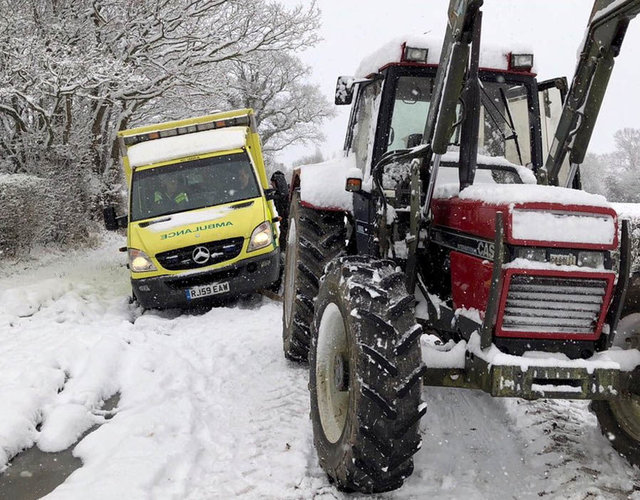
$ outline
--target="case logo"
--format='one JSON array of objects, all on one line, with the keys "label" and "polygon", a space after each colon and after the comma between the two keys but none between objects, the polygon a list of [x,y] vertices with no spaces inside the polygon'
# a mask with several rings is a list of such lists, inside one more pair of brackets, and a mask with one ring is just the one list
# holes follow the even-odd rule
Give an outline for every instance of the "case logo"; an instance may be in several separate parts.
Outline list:
[{"label": "case logo", "polygon": [[478,255],[488,260],[493,260],[495,255],[495,244],[490,242],[480,241],[477,246],[477,251]]}]

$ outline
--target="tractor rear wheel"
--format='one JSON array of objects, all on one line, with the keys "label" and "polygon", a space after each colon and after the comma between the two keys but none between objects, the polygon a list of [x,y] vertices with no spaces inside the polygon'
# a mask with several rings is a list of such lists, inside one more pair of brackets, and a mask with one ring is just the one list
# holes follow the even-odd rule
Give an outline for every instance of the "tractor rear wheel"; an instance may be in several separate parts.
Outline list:
[{"label": "tractor rear wheel", "polygon": [[314,312],[314,300],[317,295],[319,283],[327,263],[336,257],[345,252],[346,229],[343,212],[324,211],[302,206],[300,202],[300,194],[296,192],[291,201],[284,269],[283,330],[283,349],[286,358],[298,362],[307,361],[310,342],[310,330]]},{"label": "tractor rear wheel", "polygon": [[[635,394],[629,398],[606,401],[595,401],[590,405],[599,422],[601,430],[610,441],[614,449],[626,458],[632,464],[640,466],[640,395]],[[633,313],[620,320],[614,344],[624,349],[635,348],[640,348],[640,313]],[[640,377],[640,369],[636,369],[636,377]]]},{"label": "tractor rear wheel", "polygon": [[419,422],[426,409],[421,400],[423,368],[419,340],[422,331],[414,316],[414,297],[406,292],[404,274],[397,271],[392,262],[359,257],[343,257],[333,261],[329,266],[321,284],[315,310],[312,345],[309,356],[311,411],[315,445],[321,467],[341,490],[369,493],[389,491],[398,488],[413,471],[413,456],[420,447]]}]

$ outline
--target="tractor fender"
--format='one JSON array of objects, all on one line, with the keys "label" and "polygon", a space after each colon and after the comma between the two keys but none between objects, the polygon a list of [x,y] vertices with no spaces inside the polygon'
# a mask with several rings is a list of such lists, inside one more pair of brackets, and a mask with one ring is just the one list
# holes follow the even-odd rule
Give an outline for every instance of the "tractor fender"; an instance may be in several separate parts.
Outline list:
[{"label": "tractor fender", "polygon": [[349,156],[314,164],[301,166],[294,169],[290,186],[290,200],[295,190],[299,191],[301,204],[306,207],[329,211],[344,211],[352,213],[353,209],[352,193],[345,190],[346,180],[356,167],[355,156]]}]

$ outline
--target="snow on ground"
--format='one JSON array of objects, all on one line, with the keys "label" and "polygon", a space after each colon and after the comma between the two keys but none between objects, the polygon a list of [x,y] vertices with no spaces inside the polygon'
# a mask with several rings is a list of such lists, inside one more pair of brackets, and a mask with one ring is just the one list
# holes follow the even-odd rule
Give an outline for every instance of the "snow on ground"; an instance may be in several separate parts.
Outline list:
[{"label": "snow on ground", "polygon": [[[280,305],[261,297],[202,313],[144,312],[128,303],[128,277],[118,238],[110,237],[98,250],[48,256],[32,265],[23,261],[17,266],[2,265],[0,296],[0,469],[15,453],[34,444],[49,452],[72,446],[84,464],[46,498],[55,499],[102,498],[107,499],[296,498],[348,498],[332,488],[317,464],[310,427],[306,369],[284,361],[281,348]],[[585,402],[497,400],[479,392],[426,388],[423,394],[430,408],[421,425],[425,444],[416,456],[416,470],[402,489],[379,498],[640,498],[640,473],[619,458],[599,432]],[[101,403],[117,392],[121,396],[113,418],[107,419]],[[76,439],[96,423],[101,425],[75,445]]]}]

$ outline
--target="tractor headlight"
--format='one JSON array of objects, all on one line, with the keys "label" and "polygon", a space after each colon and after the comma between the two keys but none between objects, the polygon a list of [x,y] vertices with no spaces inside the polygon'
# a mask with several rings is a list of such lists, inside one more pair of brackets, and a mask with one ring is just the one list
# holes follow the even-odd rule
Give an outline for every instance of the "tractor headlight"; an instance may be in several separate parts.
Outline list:
[{"label": "tractor headlight", "polygon": [[542,262],[546,261],[546,248],[525,247],[521,247],[516,250],[516,257],[525,259],[529,260]]},{"label": "tractor headlight", "polygon": [[424,48],[419,48],[415,47],[405,46],[404,51],[402,58],[403,61],[412,62],[427,63],[428,49]]},{"label": "tractor headlight", "polygon": [[132,272],[142,272],[155,271],[156,267],[146,253],[138,249],[130,248],[128,251],[129,262],[129,266]]},{"label": "tractor headlight", "polygon": [[531,71],[533,66],[533,54],[515,54],[511,53],[509,59],[509,69],[516,71]]},{"label": "tractor headlight", "polygon": [[273,234],[271,225],[267,220],[254,229],[248,246],[247,251],[248,252],[254,251],[265,247],[273,243]]},{"label": "tractor headlight", "polygon": [[582,267],[599,268],[604,268],[604,253],[600,252],[582,251],[578,253],[577,265]]}]

